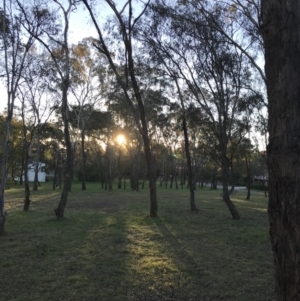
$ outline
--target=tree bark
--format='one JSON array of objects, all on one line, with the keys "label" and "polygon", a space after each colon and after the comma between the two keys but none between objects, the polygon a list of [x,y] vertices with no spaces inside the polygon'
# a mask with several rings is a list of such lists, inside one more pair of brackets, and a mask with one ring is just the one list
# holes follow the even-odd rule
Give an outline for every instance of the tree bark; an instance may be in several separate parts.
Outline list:
[{"label": "tree bark", "polygon": [[189,148],[189,144],[187,128],[185,116],[184,114],[183,119],[183,128],[185,144],[185,150],[187,162],[188,172],[188,183],[190,191],[190,205],[191,211],[197,211],[197,208],[195,202],[195,192],[194,194],[195,186],[194,179],[190,153]]},{"label": "tree bark", "polygon": [[231,200],[230,197],[228,188],[228,184],[229,164],[229,160],[226,155],[226,151],[223,151],[222,158],[222,171],[223,191],[223,199],[229,210],[231,214],[233,219],[237,220],[241,219],[240,218],[239,214],[235,206]]},{"label": "tree bark", "polygon": [[22,185],[23,185],[23,180],[24,168],[25,154],[24,156],[25,151],[25,147],[26,147],[24,143],[22,146],[22,151],[21,164],[20,177],[19,175],[20,180],[19,184]]},{"label": "tree bark", "polygon": [[[24,180],[25,196],[23,209],[24,211],[28,211],[29,210],[30,202],[31,202],[30,197],[30,191],[28,177],[28,172],[29,154],[29,146],[27,141],[25,141],[25,147],[24,166]],[[24,136],[26,140],[26,130],[24,126]]]},{"label": "tree bark", "polygon": [[300,119],[300,57],[299,52],[300,30],[300,2],[296,0],[285,1],[269,0],[263,0],[262,5],[263,28],[262,28],[265,46],[265,68],[267,80],[267,90],[269,105],[269,122],[268,126],[269,132],[269,144],[267,148],[267,156],[269,171],[269,203],[268,207],[270,226],[270,235],[273,253],[275,272],[275,288],[278,301],[293,301],[300,300],[300,200]]},{"label": "tree bark", "polygon": [[66,146],[66,164],[63,190],[60,201],[57,208],[54,211],[58,219],[59,219],[63,218],[68,196],[69,190],[70,192],[72,177],[72,146],[70,138],[69,130],[68,109],[67,93],[69,85],[69,80],[65,79],[62,84],[63,84],[62,109],[62,117],[64,125],[64,135]]},{"label": "tree bark", "polygon": [[251,173],[250,160],[249,158],[249,161],[247,157],[245,157],[246,162],[247,174],[247,193],[246,200],[250,200],[251,190],[250,191],[251,181]]},{"label": "tree bark", "polygon": [[82,162],[82,190],[86,190],[87,189],[86,186],[86,161],[85,144],[85,132],[83,129],[81,132],[81,144]]},{"label": "tree bark", "polygon": [[36,153],[35,166],[34,170],[35,172],[33,186],[33,190],[36,191],[38,190],[38,185],[39,181],[38,180],[39,164],[39,157],[40,147],[39,132],[39,128],[37,128],[37,144]]},{"label": "tree bark", "polygon": [[5,141],[3,154],[2,159],[1,179],[0,186],[0,236],[5,234],[5,230],[6,212],[4,208],[4,193],[6,181],[7,173],[7,164],[9,151],[10,147],[10,143],[9,138],[11,129],[12,111],[11,114],[9,113],[6,119],[6,120]]},{"label": "tree bark", "polygon": [[117,164],[118,166],[118,189],[121,189],[122,185],[121,167],[121,149],[119,149],[118,158]]}]

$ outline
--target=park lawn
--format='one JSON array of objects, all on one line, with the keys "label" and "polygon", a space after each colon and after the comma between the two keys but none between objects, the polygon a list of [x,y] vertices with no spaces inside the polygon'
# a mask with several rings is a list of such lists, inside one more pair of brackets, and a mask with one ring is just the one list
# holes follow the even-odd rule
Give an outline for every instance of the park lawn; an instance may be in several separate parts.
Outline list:
[{"label": "park lawn", "polygon": [[149,189],[136,192],[115,189],[111,192],[101,189],[98,183],[87,183],[88,191],[80,191],[80,183],[74,183],[69,197],[64,220],[57,221],[53,212],[58,203],[60,190],[51,190],[51,183],[44,183],[37,193],[32,191],[32,201],[29,212],[22,212],[23,189],[13,185],[6,193],[6,205],[8,212],[5,237],[0,237],[0,300],[23,301],[70,300],[74,301],[137,300],[199,301],[236,300],[240,301],[267,300],[275,300],[271,246],[268,235],[267,199],[259,192],[253,193],[252,201],[245,201],[245,193],[239,192],[232,197],[241,215],[241,220],[237,221],[232,220],[228,211],[220,196],[221,190],[213,191],[206,189],[196,191],[196,204],[199,210],[196,214],[189,210],[189,197],[187,189],[174,189],[158,188],[158,218],[149,218]]}]

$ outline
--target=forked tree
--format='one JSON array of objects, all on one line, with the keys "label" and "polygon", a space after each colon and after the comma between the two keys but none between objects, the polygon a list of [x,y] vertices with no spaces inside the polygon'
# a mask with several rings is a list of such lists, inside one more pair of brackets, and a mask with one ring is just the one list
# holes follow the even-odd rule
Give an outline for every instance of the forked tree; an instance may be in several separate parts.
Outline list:
[{"label": "forked tree", "polygon": [[[114,73],[118,83],[122,89],[124,94],[124,101],[130,108],[137,126],[142,137],[144,145],[144,150],[146,157],[149,176],[150,196],[150,217],[157,217],[157,211],[156,172],[154,158],[151,149],[151,143],[150,139],[144,100],[142,95],[138,77],[136,73],[135,48],[137,45],[134,44],[134,31],[138,29],[139,21],[146,11],[148,4],[146,4],[139,15],[134,17],[132,4],[132,0],[127,1],[122,9],[118,9],[114,1],[110,0],[106,0],[106,2],[114,14],[116,19],[118,29],[114,33],[120,42],[121,50],[110,48],[105,38],[105,34],[96,18],[95,9],[88,0],[82,0],[89,13],[98,34],[98,41],[95,45],[99,51],[105,55],[109,63],[110,67]],[[111,54],[117,53],[121,56],[122,66],[122,70],[118,69],[119,62],[117,57]]]}]

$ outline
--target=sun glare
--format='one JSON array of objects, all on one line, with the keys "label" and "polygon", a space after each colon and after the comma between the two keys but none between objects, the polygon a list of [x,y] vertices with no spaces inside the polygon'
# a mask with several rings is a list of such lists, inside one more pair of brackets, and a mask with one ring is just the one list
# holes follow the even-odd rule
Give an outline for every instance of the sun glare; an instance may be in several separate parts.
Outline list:
[{"label": "sun glare", "polygon": [[121,134],[117,136],[117,142],[121,145],[125,143],[126,141],[125,137],[123,136],[125,135],[121,135]]}]

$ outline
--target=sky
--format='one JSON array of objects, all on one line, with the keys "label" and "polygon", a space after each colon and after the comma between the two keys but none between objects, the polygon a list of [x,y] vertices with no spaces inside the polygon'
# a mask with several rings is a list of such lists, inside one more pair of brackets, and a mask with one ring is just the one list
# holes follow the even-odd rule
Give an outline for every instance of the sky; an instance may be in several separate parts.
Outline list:
[{"label": "sky", "polygon": [[[81,7],[79,7],[71,16],[70,20],[69,43],[71,44],[75,44],[82,40],[83,38],[93,36],[97,36],[96,30],[89,20],[88,12]],[[3,112],[7,106],[7,94],[5,86],[3,82],[0,82],[0,112]],[[109,8],[103,5],[101,8],[102,9],[101,20],[105,21],[105,16],[109,15]]]},{"label": "sky", "polygon": [[[69,41],[70,44],[76,44],[84,38],[92,36],[97,37],[97,33],[93,24],[91,24],[90,17],[87,10],[83,8],[83,5],[76,8],[78,9],[72,13],[70,18]],[[112,14],[111,10],[105,2],[106,1],[99,1],[98,11],[98,21],[103,23],[108,16]],[[0,82],[0,112],[4,111],[7,105],[7,93],[3,82]],[[118,7],[122,8],[126,0],[117,0]],[[135,0],[133,4],[136,8],[140,6]]]},{"label": "sky", "polygon": [[[70,20],[69,41],[70,44],[76,44],[84,38],[88,37],[93,36],[97,37],[97,33],[93,24],[91,24],[90,17],[87,10],[85,10],[82,6],[77,8],[77,10],[71,14]],[[107,17],[111,12],[110,8],[101,0],[99,7],[98,21],[103,23]],[[6,90],[4,84],[0,82],[0,112],[4,111],[7,105],[7,96]],[[126,1],[122,0],[117,1],[120,7]],[[135,4],[138,2],[132,2]],[[18,102],[15,103],[18,105]]]}]

